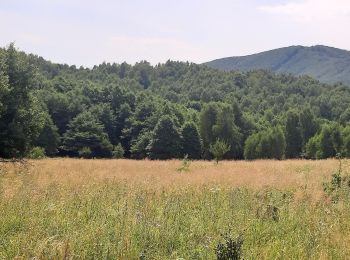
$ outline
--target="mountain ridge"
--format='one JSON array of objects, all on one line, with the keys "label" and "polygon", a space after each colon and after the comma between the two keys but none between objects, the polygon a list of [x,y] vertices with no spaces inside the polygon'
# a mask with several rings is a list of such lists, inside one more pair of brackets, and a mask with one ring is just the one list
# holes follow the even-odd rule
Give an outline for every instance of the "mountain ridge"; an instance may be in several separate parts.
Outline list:
[{"label": "mountain ridge", "polygon": [[227,71],[234,70],[243,71],[247,71],[259,69],[266,69],[278,73],[290,73],[298,76],[301,75],[308,75],[314,77],[322,82],[329,83],[343,82],[345,84],[350,86],[350,51],[340,49],[323,45],[317,45],[309,47],[298,45],[285,47],[249,55],[243,56],[235,56],[218,59],[204,63],[206,65],[212,68]]}]

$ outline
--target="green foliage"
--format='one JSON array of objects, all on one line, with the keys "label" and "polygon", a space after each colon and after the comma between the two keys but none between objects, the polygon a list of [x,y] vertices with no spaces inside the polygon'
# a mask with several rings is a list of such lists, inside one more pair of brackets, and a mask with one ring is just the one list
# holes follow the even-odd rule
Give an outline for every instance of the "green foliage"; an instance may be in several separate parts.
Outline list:
[{"label": "green foliage", "polygon": [[209,150],[212,154],[213,155],[216,162],[218,164],[219,161],[223,159],[224,155],[231,149],[230,145],[228,145],[225,141],[218,139],[217,139],[215,143],[211,145],[210,146]]},{"label": "green foliage", "polygon": [[307,109],[302,110],[300,114],[299,113],[300,131],[302,136],[303,144],[304,146],[309,140],[309,139],[315,135],[318,129],[318,126],[314,116],[309,108],[305,108]]},{"label": "green foliage", "polygon": [[344,141],[344,148],[345,146],[344,151],[344,153],[347,158],[350,158],[350,139],[348,136]]},{"label": "green foliage", "polygon": [[118,136],[116,134],[117,129],[116,128],[116,117],[110,105],[104,104],[100,104],[102,105],[97,105],[92,108],[91,112],[98,120],[103,126],[105,132],[107,133],[109,140],[112,144],[116,144],[118,140]]},{"label": "green foliage", "polygon": [[201,111],[200,116],[200,134],[202,138],[205,151],[207,152],[210,145],[212,143],[215,141],[215,138],[212,127],[216,124],[218,111],[218,105],[214,103],[208,103],[210,104],[205,104],[205,105]]},{"label": "green foliage", "polygon": [[342,124],[346,124],[350,123],[350,108],[348,108],[341,114],[340,119],[340,121]]},{"label": "green foliage", "polygon": [[135,159],[143,159],[147,157],[148,155],[148,147],[150,143],[152,138],[152,134],[148,132],[146,132],[139,135],[138,138],[133,140],[130,151],[131,153],[131,157]]},{"label": "green foliage", "polygon": [[112,154],[113,158],[118,159],[124,158],[124,155],[125,151],[122,145],[119,143],[118,145],[114,147]]},{"label": "green foliage", "polygon": [[307,144],[306,143],[306,147],[305,154],[306,158],[311,159],[317,159],[321,157],[320,152],[320,135],[315,135],[314,137],[310,138]]},{"label": "green foliage", "polygon": [[[0,157],[24,157],[32,147],[39,146],[44,148],[48,156],[79,156],[79,151],[84,147],[89,147],[93,157],[112,157],[113,146],[120,143],[124,149],[124,157],[129,158],[141,159],[148,157],[160,158],[181,158],[186,154],[192,159],[211,159],[210,146],[218,139],[225,141],[230,147],[224,157],[225,159],[294,158],[304,155],[308,158],[324,158],[333,157],[337,152],[350,157],[350,138],[347,130],[349,113],[350,89],[340,84],[331,85],[323,84],[307,76],[297,77],[283,74],[277,75],[267,71],[234,72],[214,70],[202,65],[170,61],[152,67],[146,60],[134,65],[103,63],[90,69],[51,63],[40,57],[19,52],[12,43],[8,48],[0,49]],[[155,128],[163,116],[169,116],[173,124],[175,140],[170,151],[164,151],[154,145],[166,145],[165,137],[160,138],[161,142],[157,143],[154,137]],[[91,122],[77,119],[84,113],[91,113]],[[280,130],[272,133],[277,126],[283,126],[283,135]],[[330,129],[322,130],[327,124]]]},{"label": "green foliage", "polygon": [[[337,152],[335,148],[339,145],[336,143],[335,142],[339,141],[333,139],[332,127],[328,125],[324,125],[321,131],[319,141],[319,150],[320,158],[322,159],[331,157],[335,157]],[[338,135],[339,134],[335,135],[338,136]]]},{"label": "green foliage", "polygon": [[168,116],[163,116],[159,121],[154,130],[151,141],[149,145],[149,155],[151,159],[161,159],[163,160],[165,159],[180,158],[182,149],[181,144],[182,142],[180,133],[175,126],[173,120]]},{"label": "green foliage", "polygon": [[232,238],[226,235],[222,235],[224,241],[220,241],[216,248],[216,254],[217,260],[238,260],[242,259],[242,250],[243,240],[242,236],[238,236],[236,239],[232,239]]},{"label": "green foliage", "polygon": [[93,155],[90,147],[87,147],[86,146],[82,147],[82,148],[78,150],[78,153],[79,157],[87,159],[89,159],[93,157]]},{"label": "green foliage", "polygon": [[28,153],[26,157],[29,159],[44,159],[46,157],[45,153],[45,149],[41,147],[33,147]]},{"label": "green foliage", "polygon": [[337,158],[339,163],[338,166],[338,170],[332,176],[332,177],[331,181],[327,183],[327,182],[323,183],[323,187],[325,192],[332,198],[333,202],[337,202],[341,197],[341,195],[345,195],[345,199],[348,200],[348,197],[350,193],[350,177],[349,175],[345,175],[343,171],[343,159],[341,155],[342,154],[337,154]]},{"label": "green foliage", "polygon": [[2,114],[6,109],[4,97],[8,94],[9,90],[10,91],[9,87],[8,76],[6,72],[6,64],[5,62],[6,52],[2,50],[0,50],[0,118]]},{"label": "green foliage", "polygon": [[224,141],[231,147],[227,154],[227,158],[242,158],[242,136],[238,128],[235,123],[234,113],[231,106],[223,103],[207,103],[204,107],[200,115],[200,130],[204,145],[204,155],[207,159],[209,157],[210,145],[214,143],[218,138]]},{"label": "green foliage", "polygon": [[63,138],[63,144],[62,148],[67,152],[72,154],[73,156],[77,156],[79,151],[83,148],[86,147],[90,148],[92,157],[111,157],[113,147],[108,139],[108,135],[104,132],[104,128],[90,112],[83,112],[73,119],[69,125],[68,129]]},{"label": "green foliage", "polygon": [[284,158],[286,146],[286,143],[283,131],[282,131],[281,127],[273,127],[275,128],[270,128],[266,130],[259,132],[248,137],[245,143],[244,158],[248,160],[252,160],[260,158],[271,159],[278,159],[280,160]]},{"label": "green foliage", "polygon": [[242,153],[241,146],[242,148],[241,140],[242,136],[238,128],[235,124],[234,118],[234,114],[231,106],[227,105],[221,105],[217,118],[215,125],[212,127],[213,133],[216,139],[219,139],[224,141],[228,144],[230,148],[227,154],[227,158],[242,158]]},{"label": "green foliage", "polygon": [[286,157],[289,158],[297,158],[301,155],[302,149],[302,144],[303,140],[300,128],[299,116],[296,111],[289,111],[286,115],[286,122],[285,133],[286,143]]},{"label": "green foliage", "polygon": [[2,51],[2,56],[0,78],[0,107],[1,111],[0,124],[0,157],[10,158],[11,157],[20,157],[26,154],[29,150],[42,129],[43,125],[44,114],[37,99],[30,94],[35,85],[33,84],[35,72],[32,65],[28,61],[26,57],[17,52],[13,44],[10,44],[8,48]]},{"label": "green foliage", "polygon": [[53,122],[49,115],[45,115],[45,122],[43,127],[38,137],[35,142],[35,145],[39,146],[44,148],[45,150],[46,155],[51,156],[53,156],[57,154],[59,145],[60,143],[60,137],[58,133],[58,130],[56,126]]},{"label": "green foliage", "polygon": [[178,168],[177,169],[178,172],[189,172],[190,170],[191,161],[188,159],[188,155],[185,155],[184,159],[183,159],[180,167]]},{"label": "green foliage", "polygon": [[187,122],[182,128],[181,132],[182,136],[182,152],[183,154],[188,156],[189,159],[199,159],[201,158],[202,150],[202,144],[200,136],[196,126],[193,122]]}]

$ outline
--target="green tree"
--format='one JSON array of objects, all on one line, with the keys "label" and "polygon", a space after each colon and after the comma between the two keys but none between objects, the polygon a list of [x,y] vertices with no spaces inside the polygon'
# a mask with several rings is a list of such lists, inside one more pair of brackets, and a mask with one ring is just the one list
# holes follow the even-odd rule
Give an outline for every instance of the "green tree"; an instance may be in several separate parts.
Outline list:
[{"label": "green tree", "polygon": [[113,152],[112,151],[113,158],[118,159],[124,158],[124,155],[125,151],[122,145],[119,143],[118,145],[114,147]]},{"label": "green tree", "polygon": [[0,157],[19,157],[23,156],[30,150],[38,136],[44,124],[44,112],[39,103],[38,99],[31,95],[31,91],[35,89],[35,70],[28,61],[27,57],[19,53],[15,48],[14,44],[10,44],[8,48],[2,51],[2,60],[0,64],[1,68],[0,77],[0,108],[1,112],[0,123]]},{"label": "green tree", "polygon": [[135,64],[134,69],[136,72],[137,78],[139,83],[146,89],[150,86],[151,82],[150,77],[150,75],[152,68],[149,63],[150,62],[144,61]]},{"label": "green tree", "polygon": [[350,158],[350,135],[349,135],[345,137],[344,140],[344,153],[347,158]]},{"label": "green tree", "polygon": [[309,139],[309,140],[306,145],[305,152],[305,154],[306,158],[311,159],[317,159],[321,157],[320,152],[320,135],[316,135]]},{"label": "green tree", "polygon": [[285,133],[286,145],[286,157],[289,158],[298,158],[300,155],[302,151],[302,135],[300,130],[299,117],[298,113],[294,111],[288,111],[286,120],[285,130],[286,134]]},{"label": "green tree", "polygon": [[[203,141],[204,151],[204,157],[209,159],[209,152],[210,145],[216,142],[216,138],[225,141],[230,147],[230,151],[226,155],[227,158],[243,158],[242,139],[242,135],[239,129],[235,123],[235,114],[233,110],[232,106],[222,103],[216,103],[212,102],[205,105],[202,110],[200,114],[200,133]],[[236,115],[239,119],[239,115]]]},{"label": "green tree", "polygon": [[275,127],[267,129],[268,130],[261,131],[248,137],[245,143],[244,155],[245,159],[251,160],[260,158],[269,159],[278,159],[280,160],[284,158],[286,145],[284,134],[280,126]]},{"label": "green tree", "polygon": [[302,111],[299,116],[300,126],[300,131],[302,136],[303,144],[303,145],[307,145],[306,144],[311,137],[315,135],[318,129],[317,123],[314,116],[309,108],[307,108]]},{"label": "green tree", "polygon": [[174,124],[172,119],[168,116],[165,116],[160,119],[158,123],[155,127],[151,141],[149,147],[149,155],[151,159],[159,159],[163,160],[168,159],[177,158],[181,157],[181,153],[182,149],[181,144],[182,143],[181,136]]},{"label": "green tree", "polygon": [[91,110],[91,112],[98,120],[103,125],[104,129],[104,130],[107,134],[109,139],[112,144],[117,144],[118,142],[118,137],[116,131],[116,127],[115,123],[116,121],[116,117],[113,112],[109,104],[101,104],[99,105],[95,105]]},{"label": "green tree", "polygon": [[270,132],[271,148],[272,146],[271,154],[271,158],[278,159],[280,160],[284,158],[285,154],[286,146],[286,142],[284,134],[281,128],[282,127],[274,127]]},{"label": "green tree", "polygon": [[259,141],[260,135],[256,133],[254,134],[253,134],[246,139],[244,147],[244,158],[247,160],[252,160],[260,158],[258,153],[257,148],[259,144]]},{"label": "green tree", "polygon": [[331,138],[333,145],[333,149],[334,149],[336,153],[335,155],[342,152],[343,144],[343,138],[341,130],[341,126],[337,123],[332,123],[330,126],[331,134]]},{"label": "green tree", "polygon": [[348,158],[350,158],[350,125],[348,125],[348,126],[344,128],[342,132],[343,140],[343,150],[342,154]]},{"label": "green tree", "polygon": [[92,152],[90,147],[81,147],[83,148],[79,149],[78,154],[80,158],[91,159],[93,157]]},{"label": "green tree", "polygon": [[44,159],[45,157],[45,149],[41,147],[34,147],[27,153],[26,157],[30,159]]},{"label": "green tree", "polygon": [[67,94],[62,93],[58,93],[54,91],[53,91],[49,93],[44,92],[43,95],[43,99],[44,99],[50,115],[55,125],[57,126],[59,135],[63,135],[64,134],[70,121],[76,116],[78,111],[74,111],[72,108],[68,97]]},{"label": "green tree", "polygon": [[334,147],[332,135],[333,135],[331,127],[328,125],[324,125],[322,128],[319,139],[319,157],[323,159],[333,157],[335,157],[336,153],[337,153]]},{"label": "green tree", "polygon": [[183,126],[181,134],[182,134],[182,142],[183,154],[185,155],[187,154],[189,159],[200,159],[201,157],[202,149],[202,145],[200,137],[198,130],[196,126],[193,122],[188,122]]},{"label": "green tree", "polygon": [[226,142],[219,139],[217,139],[215,143],[211,145],[210,146],[210,151],[214,157],[215,160],[218,165],[218,163],[219,161],[223,159],[224,155],[230,150],[230,144],[229,146]]},{"label": "green tree", "polygon": [[6,52],[1,49],[0,50],[0,119],[2,114],[6,109],[5,104],[6,103],[4,99],[10,90],[9,87],[8,76],[6,72],[7,68],[6,67],[5,60],[6,56]]},{"label": "green tree", "polygon": [[238,128],[235,124],[234,119],[234,115],[231,106],[223,104],[219,109],[216,122],[212,127],[215,138],[225,141],[230,147],[230,150],[226,154],[227,158],[242,158],[243,154],[241,140],[241,134]]},{"label": "green tree", "polygon": [[216,103],[208,103],[210,104],[205,104],[201,111],[200,116],[200,126],[199,128],[203,143],[203,147],[206,153],[204,157],[208,157],[208,153],[209,147],[211,143],[215,142],[215,136],[213,132],[213,126],[216,124],[218,112],[218,107]]},{"label": "green tree", "polygon": [[147,157],[148,155],[148,147],[150,143],[152,138],[152,134],[149,132],[145,132],[143,133],[142,133],[136,138],[131,142],[131,148],[130,150],[131,154],[131,158],[138,159],[143,159]]},{"label": "green tree", "polygon": [[341,114],[340,118],[340,122],[343,124],[346,124],[350,122],[350,108],[348,108]]},{"label": "green tree", "polygon": [[76,117],[69,123],[67,132],[64,134],[63,141],[63,149],[74,156],[78,156],[80,151],[84,148],[89,148],[91,151],[91,156],[96,157],[112,157],[112,151],[113,147],[108,139],[108,135],[104,131],[103,125],[89,112],[83,112]]},{"label": "green tree", "polygon": [[269,131],[263,131],[265,132],[261,132],[259,136],[259,141],[257,145],[257,157],[259,158],[266,159],[270,159],[272,156],[272,152],[273,148],[272,146],[271,137]]},{"label": "green tree", "polygon": [[45,116],[45,121],[44,126],[35,142],[35,145],[44,148],[46,155],[50,156],[54,156],[58,151],[57,147],[58,149],[60,142],[60,136],[59,136],[57,127],[54,124],[51,118],[47,113]]}]

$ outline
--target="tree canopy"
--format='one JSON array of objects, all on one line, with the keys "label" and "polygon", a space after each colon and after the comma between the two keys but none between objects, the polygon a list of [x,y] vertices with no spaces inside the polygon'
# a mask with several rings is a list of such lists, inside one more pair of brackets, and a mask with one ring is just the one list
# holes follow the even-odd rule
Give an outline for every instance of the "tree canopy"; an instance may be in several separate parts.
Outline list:
[{"label": "tree canopy", "polygon": [[33,147],[41,147],[47,156],[104,157],[121,156],[138,159],[161,159],[182,158],[187,154],[190,159],[213,159],[210,149],[219,139],[230,148],[224,155],[224,159],[295,158],[303,157],[313,159],[333,157],[338,153],[350,157],[350,111],[350,88],[339,83],[331,85],[324,84],[308,76],[297,77],[260,70],[245,72],[215,70],[203,65],[171,61],[153,66],[145,61],[133,65],[110,63],[103,63],[92,68],[77,67],[49,62],[38,56],[18,51],[11,43],[8,47],[0,49],[0,157],[6,158],[27,156]]}]

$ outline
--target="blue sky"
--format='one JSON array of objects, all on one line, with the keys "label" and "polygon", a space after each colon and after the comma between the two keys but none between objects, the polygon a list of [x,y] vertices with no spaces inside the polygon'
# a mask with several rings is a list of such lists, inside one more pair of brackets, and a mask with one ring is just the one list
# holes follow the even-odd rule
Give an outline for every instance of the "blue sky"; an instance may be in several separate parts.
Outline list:
[{"label": "blue sky", "polygon": [[203,62],[222,57],[246,55],[270,49],[294,45],[312,45],[321,44],[350,50],[350,0],[198,0],[52,0],[0,0],[0,47],[14,41],[19,49],[37,54],[55,62],[89,66],[103,62],[126,62],[133,63],[142,60],[147,60],[154,64],[170,59],[184,61]]}]

